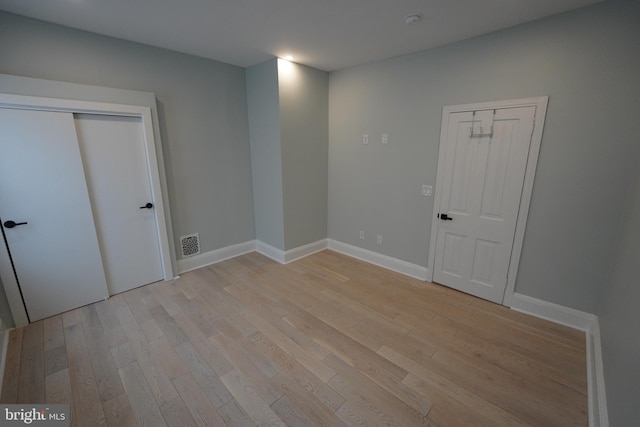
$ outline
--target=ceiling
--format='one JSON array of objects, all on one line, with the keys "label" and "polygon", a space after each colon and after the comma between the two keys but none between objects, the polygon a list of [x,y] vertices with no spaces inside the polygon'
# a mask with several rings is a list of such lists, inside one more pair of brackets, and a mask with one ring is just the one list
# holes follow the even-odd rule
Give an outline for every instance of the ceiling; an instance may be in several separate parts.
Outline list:
[{"label": "ceiling", "polygon": [[[415,52],[451,43],[598,2],[603,0],[0,0],[0,9],[10,12],[96,33],[187,53],[244,67],[248,67],[278,56],[292,55],[294,61],[327,71],[332,71],[372,61]],[[405,16],[418,13],[423,19],[412,25],[405,24]]]}]

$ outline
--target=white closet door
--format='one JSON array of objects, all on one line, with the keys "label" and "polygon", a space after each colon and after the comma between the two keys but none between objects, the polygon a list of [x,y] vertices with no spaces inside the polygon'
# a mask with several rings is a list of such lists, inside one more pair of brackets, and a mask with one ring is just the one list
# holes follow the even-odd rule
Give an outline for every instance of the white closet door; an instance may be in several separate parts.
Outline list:
[{"label": "white closet door", "polygon": [[156,217],[156,209],[150,183],[149,168],[141,119],[137,117],[128,117],[101,115],[75,114],[75,120],[97,227],[110,295],[164,279],[163,275]]},{"label": "white closet door", "polygon": [[[7,245],[9,249],[29,318],[31,322],[107,298],[107,288],[72,114],[68,113],[4,109],[0,109],[0,216]],[[14,272],[2,270],[3,276]],[[13,226],[10,221],[24,224]]]}]

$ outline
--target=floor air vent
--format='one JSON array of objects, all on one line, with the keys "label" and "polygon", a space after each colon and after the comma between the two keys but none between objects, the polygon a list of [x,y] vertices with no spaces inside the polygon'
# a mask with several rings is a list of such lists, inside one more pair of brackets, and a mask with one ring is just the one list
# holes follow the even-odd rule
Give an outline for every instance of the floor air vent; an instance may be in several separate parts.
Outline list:
[{"label": "floor air vent", "polygon": [[196,255],[200,253],[199,237],[197,233],[184,236],[180,237],[182,256],[187,257]]}]

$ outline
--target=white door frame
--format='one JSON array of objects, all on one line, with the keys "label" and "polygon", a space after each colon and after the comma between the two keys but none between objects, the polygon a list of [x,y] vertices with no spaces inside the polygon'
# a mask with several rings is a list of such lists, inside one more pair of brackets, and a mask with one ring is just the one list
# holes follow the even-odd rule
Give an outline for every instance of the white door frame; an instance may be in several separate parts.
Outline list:
[{"label": "white door frame", "polygon": [[516,278],[518,269],[526,225],[541,142],[548,101],[548,96],[540,97],[456,105],[443,107],[438,163],[431,228],[428,264],[428,281],[433,281],[438,222],[437,215],[439,208],[443,183],[445,178],[443,169],[445,153],[444,145],[448,139],[448,121],[450,113],[531,106],[536,107],[534,123],[519,209],[512,252],[508,271],[507,284],[502,304],[508,307],[512,304]]},{"label": "white door frame", "polygon": [[[164,280],[170,280],[174,278],[170,246],[170,240],[167,227],[170,220],[166,206],[167,195],[162,190],[157,152],[153,129],[151,109],[147,106],[117,104],[87,101],[6,94],[0,93],[0,108],[25,109],[34,110],[136,117],[140,118],[142,122],[152,194],[154,204],[160,208],[155,210],[157,231],[160,245],[161,259]],[[28,319],[17,282],[10,261],[10,257],[4,244],[0,244],[0,276],[2,280],[16,327],[28,325]]]}]

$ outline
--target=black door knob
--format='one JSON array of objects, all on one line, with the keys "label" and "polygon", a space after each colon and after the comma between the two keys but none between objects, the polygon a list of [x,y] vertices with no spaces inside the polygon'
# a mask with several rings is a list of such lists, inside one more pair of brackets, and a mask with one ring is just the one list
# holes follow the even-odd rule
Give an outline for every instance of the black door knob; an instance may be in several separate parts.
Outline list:
[{"label": "black door knob", "polygon": [[7,220],[9,221],[4,222],[4,227],[7,228],[13,228],[20,225],[26,225],[27,223],[28,222],[23,222],[17,223],[11,220]]},{"label": "black door knob", "polygon": [[149,209],[153,208],[153,204],[151,203],[146,203],[145,205],[140,207],[140,209]]},{"label": "black door knob", "polygon": [[448,216],[447,214],[438,214],[438,216],[441,220],[445,220],[449,221],[453,220],[453,218]]}]

